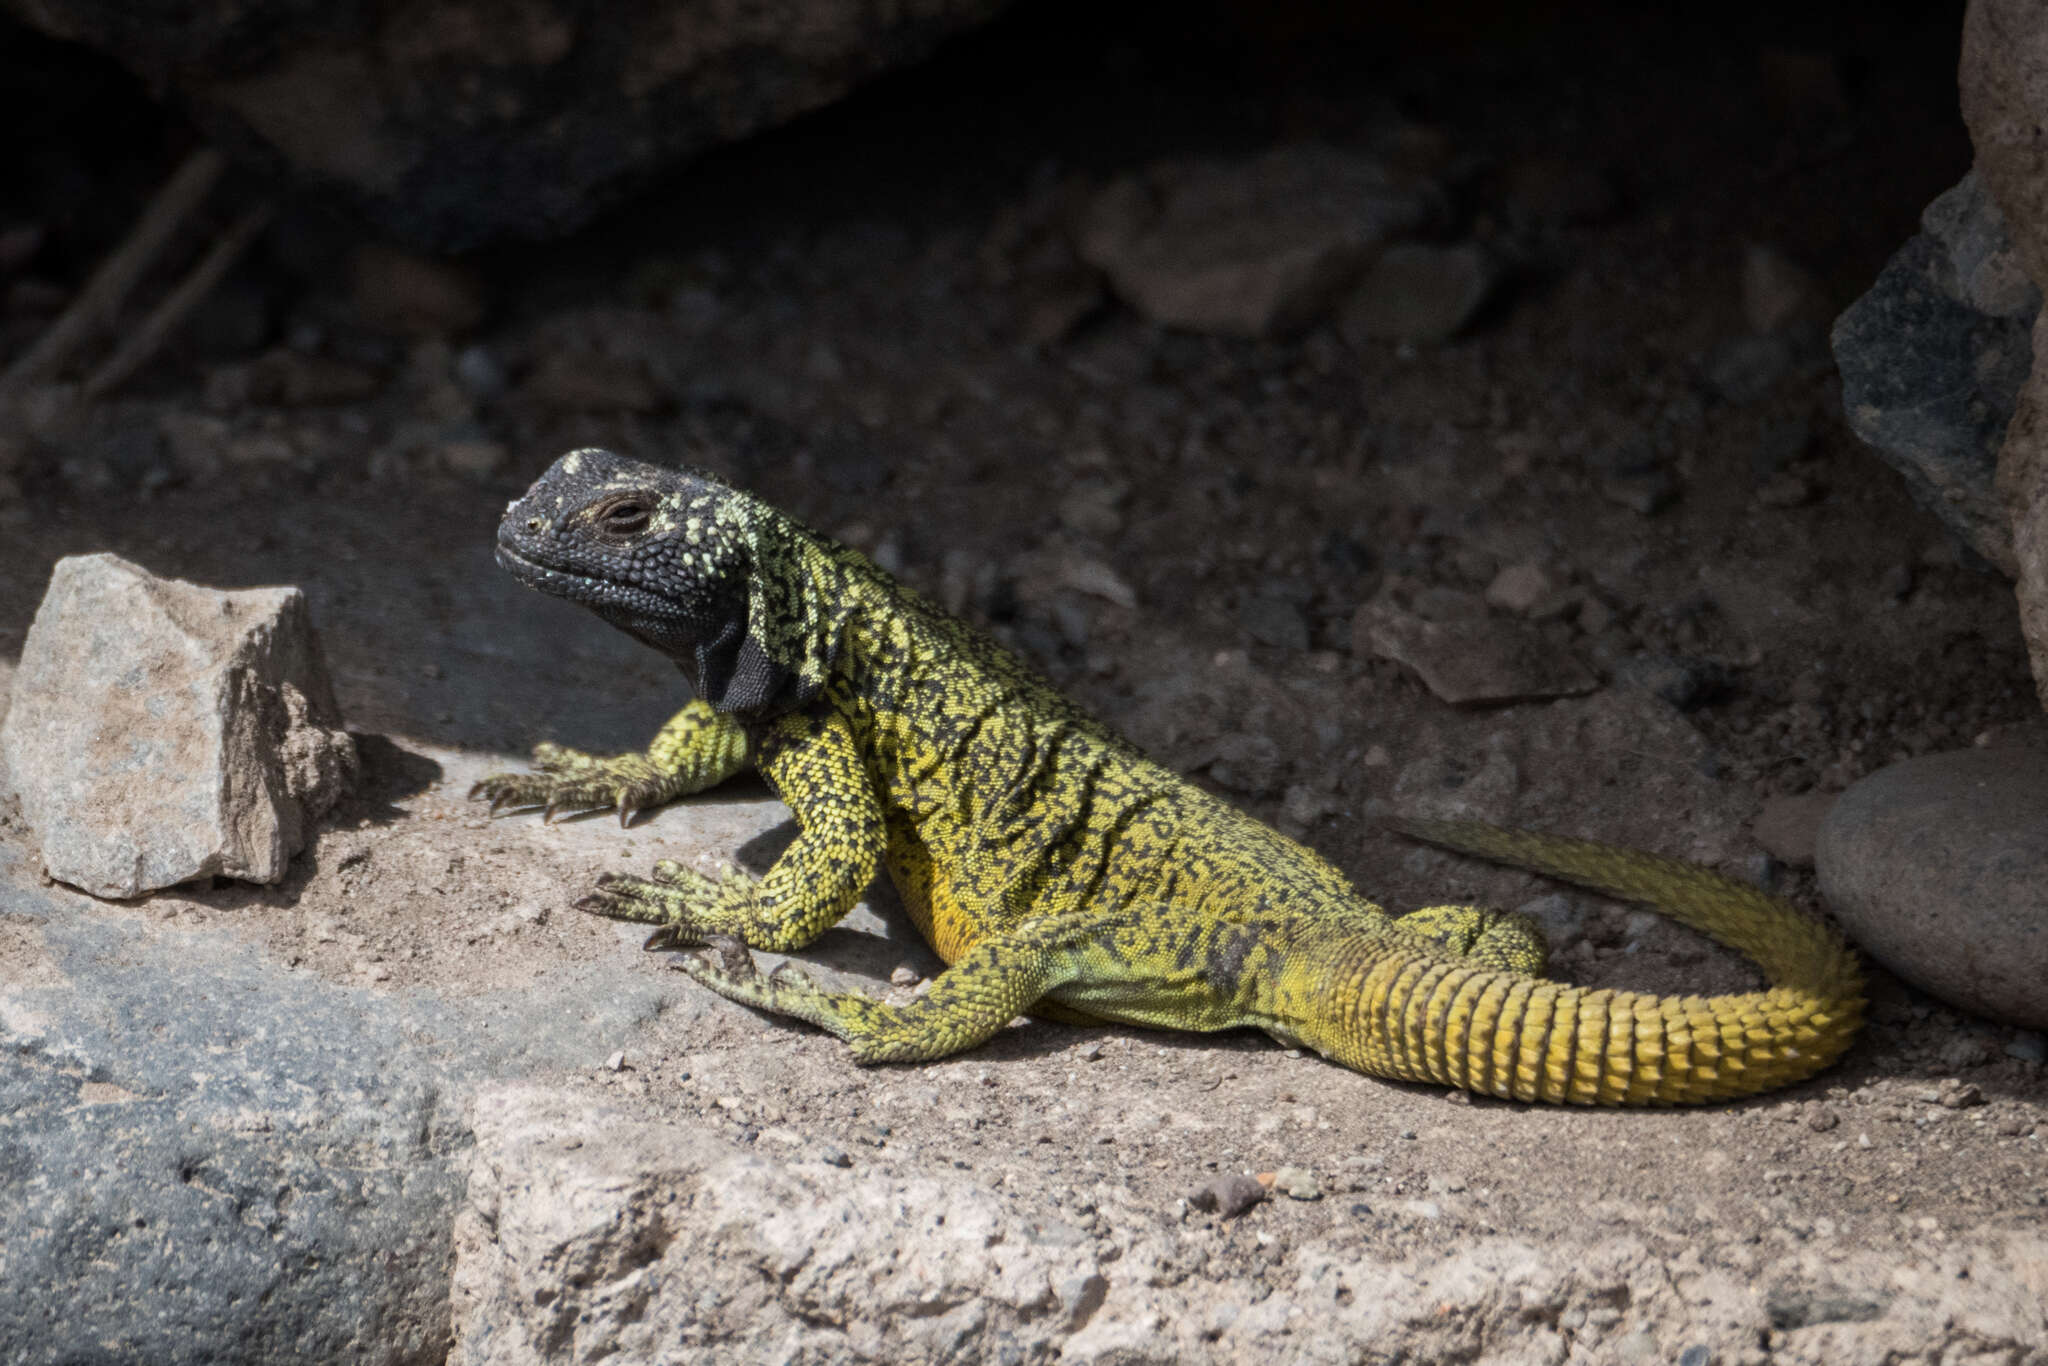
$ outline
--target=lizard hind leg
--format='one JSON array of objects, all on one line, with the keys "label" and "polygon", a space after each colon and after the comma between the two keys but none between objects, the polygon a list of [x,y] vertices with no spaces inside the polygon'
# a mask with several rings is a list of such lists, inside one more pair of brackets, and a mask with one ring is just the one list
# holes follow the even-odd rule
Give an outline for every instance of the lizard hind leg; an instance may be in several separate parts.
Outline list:
[{"label": "lizard hind leg", "polygon": [[1548,946],[1539,925],[1528,915],[1468,905],[1445,905],[1418,909],[1398,918],[1396,924],[1431,941],[1437,947],[1479,966],[1537,976],[1545,975],[1548,957]]},{"label": "lizard hind leg", "polygon": [[672,966],[729,1000],[810,1022],[849,1043],[856,1063],[927,1061],[960,1052],[986,1041],[1072,974],[1072,955],[1060,951],[1066,927],[1043,919],[979,941],[936,979],[924,997],[898,1007],[857,992],[829,992],[788,964],[764,976],[753,971],[750,957],[742,964],[726,943],[714,943],[718,961],[697,953],[678,957]]}]

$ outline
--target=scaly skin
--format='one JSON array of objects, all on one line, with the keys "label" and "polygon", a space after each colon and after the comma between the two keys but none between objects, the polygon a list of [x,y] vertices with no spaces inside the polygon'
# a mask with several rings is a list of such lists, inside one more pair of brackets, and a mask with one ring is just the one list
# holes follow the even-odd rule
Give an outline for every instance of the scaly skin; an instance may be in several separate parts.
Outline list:
[{"label": "scaly skin", "polygon": [[[1166,771],[1038,679],[1013,656],[848,550],[708,474],[667,470],[588,449],[563,456],[504,517],[498,558],[528,585],[580,602],[678,662],[697,695],[644,754],[602,759],[542,746],[537,774],[490,777],[472,794],[505,805],[641,807],[707,786],[751,761],[794,811],[802,833],[763,877],[704,874],[664,861],[649,879],[607,876],[582,908],[656,926],[649,947],[709,946],[676,966],[726,998],[810,1021],[848,1042],[858,1063],[933,1059],[981,1043],[1023,1011],[1195,1031],[1251,1026],[1365,1072],[1530,1101],[1665,1105],[1733,1097],[1791,1083],[1829,1065],[1852,1041],[1863,1006],[1857,961],[1837,936],[1787,903],[1701,868],[1629,850],[1466,822],[1403,821],[1409,835],[1660,906],[1760,963],[1773,985],[1764,992],[1705,998],[1587,990],[1543,979],[1544,943],[1527,918],[1454,905],[1394,917],[1356,894],[1325,859]],[[757,976],[747,949],[800,949],[846,913],[879,866],[886,867],[921,932],[951,967],[907,1007],[820,989],[799,971]]]}]

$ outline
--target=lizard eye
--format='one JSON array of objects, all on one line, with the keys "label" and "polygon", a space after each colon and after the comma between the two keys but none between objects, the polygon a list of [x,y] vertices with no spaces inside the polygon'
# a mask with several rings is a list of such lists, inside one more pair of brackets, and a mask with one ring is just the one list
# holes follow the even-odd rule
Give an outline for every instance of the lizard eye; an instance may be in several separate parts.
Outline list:
[{"label": "lizard eye", "polygon": [[600,511],[598,519],[605,531],[615,534],[628,535],[644,530],[650,519],[650,512],[646,503],[639,498],[629,497],[612,503]]}]

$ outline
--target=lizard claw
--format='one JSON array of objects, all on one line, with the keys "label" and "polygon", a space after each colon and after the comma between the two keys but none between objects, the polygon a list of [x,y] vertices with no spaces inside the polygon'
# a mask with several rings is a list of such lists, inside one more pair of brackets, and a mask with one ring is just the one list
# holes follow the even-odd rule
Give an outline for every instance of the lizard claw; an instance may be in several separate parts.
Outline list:
[{"label": "lizard claw", "polygon": [[755,978],[757,974],[751,953],[739,939],[731,935],[715,934],[704,937],[704,947],[717,966],[730,977],[742,979]]}]

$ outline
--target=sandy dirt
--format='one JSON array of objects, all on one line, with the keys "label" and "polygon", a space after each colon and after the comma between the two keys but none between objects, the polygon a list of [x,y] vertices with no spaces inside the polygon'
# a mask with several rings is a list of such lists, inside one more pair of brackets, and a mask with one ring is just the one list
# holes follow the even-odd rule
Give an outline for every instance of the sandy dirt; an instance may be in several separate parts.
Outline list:
[{"label": "sandy dirt", "polygon": [[[1810,872],[1770,861],[1748,827],[1769,798],[1841,786],[1897,758],[2024,733],[2038,723],[2008,585],[1972,563],[1844,428],[1826,356],[1792,361],[1755,397],[1733,402],[1709,378],[1744,323],[1742,253],[1763,242],[1805,267],[1832,308],[1848,302],[1968,160],[1939,46],[1954,30],[1930,18],[1923,33],[1850,25],[1831,39],[1847,105],[1811,119],[1771,79],[1774,32],[1598,30],[1510,44],[1429,45],[1427,66],[1375,72],[1368,94],[1307,72],[1290,102],[1263,85],[1225,112],[1156,66],[1131,79],[1070,54],[1071,100],[1021,75],[896,80],[828,115],[725,155],[585,236],[478,261],[495,309],[481,341],[511,380],[466,417],[506,458],[477,476],[409,439],[452,365],[445,347],[367,349],[377,392],[345,404],[208,408],[209,360],[175,356],[63,440],[21,446],[0,532],[0,675],[8,670],[57,555],[112,548],[158,572],[225,586],[296,582],[310,593],[345,715],[364,739],[365,779],[281,888],[203,888],[97,912],[246,935],[285,961],[382,991],[478,992],[601,958],[622,974],[663,974],[633,933],[568,909],[595,873],[673,856],[762,866],[788,834],[785,812],[751,780],[641,821],[486,819],[465,790],[542,738],[607,750],[638,746],[684,696],[672,669],[568,606],[518,591],[487,552],[497,511],[565,447],[588,443],[713,466],[874,555],[999,633],[1056,682],[1163,759],[1325,852],[1375,899],[1398,909],[1462,898],[1515,907],[1560,888],[1412,847],[1375,829],[1376,814],[1431,804],[1696,858],[1813,901]],[[1875,972],[1869,1028],[1839,1067],[1790,1091],[1700,1111],[1624,1114],[1524,1107],[1365,1078],[1250,1036],[1205,1037],[1022,1022],[974,1053],[925,1066],[857,1070],[835,1041],[677,987],[596,1080],[636,1108],[748,1142],[824,1145],[1059,1193],[1084,1228],[1110,1205],[1181,1219],[1177,1202],[1220,1172],[1310,1168],[1325,1194],[1224,1222],[1189,1213],[1210,1265],[1256,1279],[1290,1241],[1339,1233],[1375,1256],[1454,1246],[1485,1231],[1564,1240],[1607,1226],[1702,1246],[1736,1273],[1789,1246],[1934,1248],[2043,1217],[2048,1083],[2008,1027],[1972,1020]],[[1352,345],[1328,327],[1274,343],[1174,335],[1111,306],[1050,345],[1020,340],[1017,291],[990,279],[991,234],[1063,185],[1177,150],[1235,151],[1298,136],[1364,140],[1398,113],[1449,146],[1463,235],[1514,234],[1526,265],[1474,331],[1444,346]],[[1354,612],[1379,597],[1471,603],[1506,566],[1537,565],[1562,597],[1541,628],[1601,674],[1588,697],[1471,711],[1446,707],[1398,665],[1353,651]],[[1673,991],[1747,989],[1750,968],[1686,932],[1568,892],[1587,915],[1555,970],[1572,981]],[[899,999],[938,966],[879,890],[855,924],[803,956]],[[1582,220],[1522,221],[1509,187],[1563,168],[1611,186],[1613,207]],[[1650,516],[1606,492],[1605,455],[1634,441],[1661,451],[1677,496]],[[137,477],[121,435],[204,420],[238,453],[210,471],[164,440]],[[545,361],[569,356],[601,394],[625,372],[651,391],[567,403],[534,382]],[[1046,563],[1102,566],[1136,601],[1046,583]],[[0,971],[38,971],[28,936],[0,920]],[[1680,708],[1656,690],[1673,672],[1700,687]],[[1306,641],[1267,628],[1276,609],[1299,618]],[[310,290],[303,316],[347,316]]]}]

